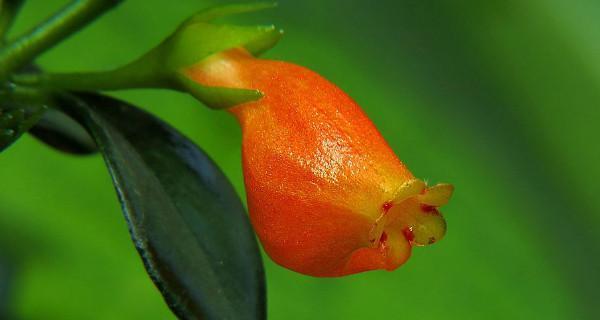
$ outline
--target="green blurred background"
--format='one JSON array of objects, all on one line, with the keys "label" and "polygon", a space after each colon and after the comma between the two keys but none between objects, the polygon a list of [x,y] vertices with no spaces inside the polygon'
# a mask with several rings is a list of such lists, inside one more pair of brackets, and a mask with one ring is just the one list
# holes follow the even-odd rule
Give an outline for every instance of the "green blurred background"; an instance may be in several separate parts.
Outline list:
[{"label": "green blurred background", "polygon": [[[307,65],[339,85],[359,102],[413,173],[432,182],[452,182],[457,193],[445,210],[449,226],[447,238],[432,247],[417,248],[409,262],[395,272],[376,271],[337,279],[310,278],[276,266],[265,256],[268,285],[268,312],[271,319],[598,319],[600,312],[600,187],[600,109],[600,4],[597,0],[415,1],[280,1],[280,8],[233,20],[245,23],[274,23],[287,31],[284,40],[266,56]],[[0,308],[6,307],[20,319],[173,319],[147,275],[131,242],[111,182],[100,156],[76,157],[56,152],[27,136],[0,155]],[[43,56],[38,62],[49,71],[69,71],[110,68],[125,63],[160,41],[185,17],[214,1],[185,1],[129,0],[97,22]],[[243,185],[240,163],[240,131],[234,119],[224,112],[209,111],[187,95],[154,90],[113,93],[162,117],[198,143],[217,161],[242,195]],[[14,31],[22,31],[66,3],[65,1],[28,1]]]}]

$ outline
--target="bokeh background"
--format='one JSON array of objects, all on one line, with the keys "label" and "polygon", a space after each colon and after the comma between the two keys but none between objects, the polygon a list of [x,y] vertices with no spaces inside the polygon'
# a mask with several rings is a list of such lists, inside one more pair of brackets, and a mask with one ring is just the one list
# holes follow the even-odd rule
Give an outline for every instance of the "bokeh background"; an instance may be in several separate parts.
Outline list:
[{"label": "bokeh background", "polygon": [[[595,319],[600,313],[600,168],[600,2],[595,0],[413,1],[368,1],[280,0],[280,8],[234,19],[241,23],[273,23],[287,31],[284,39],[266,56],[307,65],[339,85],[361,104],[394,149],[416,175],[432,182],[453,182],[457,193],[444,211],[450,227],[446,238],[434,246],[416,249],[410,261],[395,272],[376,271],[337,279],[308,278],[277,266],[265,256],[268,285],[268,312],[271,319]],[[0,155],[0,307],[19,319],[174,319],[146,274],[129,237],[110,179],[100,156],[76,157],[59,153],[26,136]],[[126,63],[160,41],[184,18],[213,1],[130,0],[45,55],[38,62],[49,71],[71,71],[109,68]],[[234,119],[224,112],[210,111],[188,96],[167,91],[137,90],[113,93],[158,115],[193,139],[212,156],[243,195],[243,184],[240,166],[240,131]],[[65,1],[27,1],[14,31],[22,31],[63,5]]]}]

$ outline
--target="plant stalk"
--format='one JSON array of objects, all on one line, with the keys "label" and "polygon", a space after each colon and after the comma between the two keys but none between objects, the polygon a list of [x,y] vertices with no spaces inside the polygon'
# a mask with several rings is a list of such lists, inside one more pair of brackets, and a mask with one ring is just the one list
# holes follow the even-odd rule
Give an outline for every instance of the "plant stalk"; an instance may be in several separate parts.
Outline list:
[{"label": "plant stalk", "polygon": [[32,62],[37,56],[77,31],[105,12],[118,4],[122,0],[75,0],[63,8],[57,13],[15,40],[11,42],[0,50],[0,80],[4,80],[13,72]]},{"label": "plant stalk", "polygon": [[163,88],[167,86],[159,83],[152,74],[148,74],[124,72],[119,69],[113,71],[99,72],[58,73],[28,74],[21,74],[12,76],[10,80],[16,84],[42,88],[49,90],[88,91],[99,91],[128,89],[141,88]]}]

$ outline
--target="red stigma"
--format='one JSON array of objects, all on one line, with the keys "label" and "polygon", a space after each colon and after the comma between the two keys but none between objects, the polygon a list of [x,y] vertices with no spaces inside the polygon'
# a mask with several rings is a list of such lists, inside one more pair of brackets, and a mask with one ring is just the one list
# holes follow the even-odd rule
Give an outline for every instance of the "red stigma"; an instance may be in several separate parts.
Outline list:
[{"label": "red stigma", "polygon": [[421,209],[423,212],[427,212],[429,213],[433,212],[437,212],[437,210],[435,206],[428,205],[422,204],[421,205]]},{"label": "red stigma", "polygon": [[387,211],[389,211],[393,205],[394,204],[390,201],[386,202],[385,202],[382,207],[384,212],[387,213]]},{"label": "red stigma", "polygon": [[404,237],[410,242],[414,240],[414,234],[411,229],[412,228],[406,228],[402,230]]}]

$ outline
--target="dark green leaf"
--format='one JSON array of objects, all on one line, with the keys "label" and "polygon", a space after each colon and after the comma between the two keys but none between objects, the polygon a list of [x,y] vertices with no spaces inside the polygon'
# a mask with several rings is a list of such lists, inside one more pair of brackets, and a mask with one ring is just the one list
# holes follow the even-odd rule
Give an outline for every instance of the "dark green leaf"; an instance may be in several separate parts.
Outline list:
[{"label": "dark green leaf", "polygon": [[[55,149],[72,154],[83,155],[95,153],[97,149],[93,140],[86,130],[76,121],[56,108],[49,108],[38,121],[29,131],[33,137]],[[32,64],[25,67],[22,71],[34,75],[38,75],[43,71],[37,66]],[[49,97],[43,103],[49,104],[55,106],[55,101]],[[29,105],[35,105],[37,101],[27,101]]]},{"label": "dark green leaf", "polygon": [[[62,103],[66,111],[88,128],[104,157],[114,182],[134,242],[151,277],[176,315],[184,319],[265,319],[265,292],[264,273],[257,243],[242,204],[228,180],[204,152],[175,130],[151,115],[121,101],[97,95],[80,95]],[[144,303],[133,298],[131,303]]]},{"label": "dark green leaf", "polygon": [[39,140],[52,147],[61,151],[73,154],[83,155],[95,153],[97,150],[95,143],[85,129],[78,123],[63,113],[55,109],[49,109],[34,127],[29,130],[29,133]]}]

